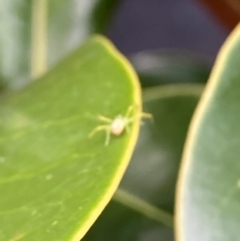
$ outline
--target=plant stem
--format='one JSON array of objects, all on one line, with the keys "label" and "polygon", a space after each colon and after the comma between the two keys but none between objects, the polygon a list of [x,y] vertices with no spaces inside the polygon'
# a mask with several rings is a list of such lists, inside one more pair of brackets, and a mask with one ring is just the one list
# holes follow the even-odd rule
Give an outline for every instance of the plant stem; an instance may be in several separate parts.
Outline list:
[{"label": "plant stem", "polygon": [[173,228],[173,216],[165,211],[160,209],[141,199],[135,196],[130,194],[124,190],[118,189],[114,195],[112,199],[130,208],[147,217],[151,219],[166,225],[172,228]]},{"label": "plant stem", "polygon": [[32,7],[32,29],[31,31],[32,35],[31,40],[32,44],[31,55],[31,79],[35,79],[39,77],[45,73],[47,68],[47,16],[48,4],[48,0],[33,0]]}]

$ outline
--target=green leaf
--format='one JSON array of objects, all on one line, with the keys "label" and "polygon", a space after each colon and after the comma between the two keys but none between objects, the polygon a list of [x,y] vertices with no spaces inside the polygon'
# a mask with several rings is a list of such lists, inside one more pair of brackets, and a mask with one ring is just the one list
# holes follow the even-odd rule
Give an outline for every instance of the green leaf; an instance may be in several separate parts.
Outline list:
[{"label": "green leaf", "polygon": [[239,116],[240,96],[239,92],[240,88],[240,25],[238,25],[221,49],[210,77],[209,83],[204,92],[192,122],[185,147],[178,186],[177,205],[177,216],[176,223],[177,231],[176,236],[178,241],[208,241],[212,240],[225,241],[235,241],[239,240],[240,207],[240,188],[239,184],[240,172],[240,164],[239,160],[240,152],[240,137]]},{"label": "green leaf", "polygon": [[137,138],[140,122],[139,118],[135,118],[130,128],[130,132],[111,139],[109,146],[104,146],[105,132],[99,132],[90,140],[88,136],[92,129],[101,124],[96,119],[98,114],[113,117],[121,113],[125,113],[129,106],[136,105],[135,114],[139,116],[141,109],[141,103],[139,83],[133,70],[127,62],[115,49],[109,42],[102,37],[95,37],[84,45],[41,79],[22,91],[2,97],[0,103],[0,210],[0,240],[15,240],[20,239],[26,241],[36,241],[43,240],[62,241],[66,240],[76,241],[80,239],[90,227],[111,198],[119,183],[132,154]]},{"label": "green leaf", "polygon": [[190,54],[189,52],[168,50],[153,50],[151,51],[144,51],[130,56],[130,60],[140,76],[140,80],[143,87],[150,87],[164,84],[187,83],[206,83],[210,72],[211,68],[210,62],[204,56],[195,54]]},{"label": "green leaf", "polygon": [[[189,84],[187,85],[172,85],[156,87],[147,90],[144,94],[144,109],[153,114],[154,118],[154,123],[146,121],[144,126],[142,126],[137,146],[129,166],[120,185],[121,189],[117,191],[116,195],[84,238],[85,241],[116,240],[134,241],[141,240],[155,241],[153,240],[169,241],[173,241],[173,231],[170,227],[174,203],[174,193],[179,164],[185,138],[190,120],[203,88],[201,84]],[[124,196],[121,190],[127,191],[132,197]]]}]

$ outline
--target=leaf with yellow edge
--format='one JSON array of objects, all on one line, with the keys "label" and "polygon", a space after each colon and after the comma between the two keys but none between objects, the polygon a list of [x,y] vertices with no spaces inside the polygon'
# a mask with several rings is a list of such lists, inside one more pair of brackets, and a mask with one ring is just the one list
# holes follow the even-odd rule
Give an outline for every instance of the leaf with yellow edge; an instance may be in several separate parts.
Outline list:
[{"label": "leaf with yellow edge", "polygon": [[177,241],[211,241],[215,240],[220,241],[239,241],[240,207],[240,188],[239,184],[240,174],[240,163],[239,159],[240,153],[240,70],[240,25],[238,25],[223,46],[218,56],[207,86],[200,101],[199,105],[192,121],[185,147],[180,174],[177,193],[176,220],[175,224],[177,229],[176,236]]},{"label": "leaf with yellow edge", "polygon": [[100,124],[97,118],[98,113],[112,118],[119,114],[124,114],[129,106],[136,105],[135,114],[139,115],[141,111],[141,99],[139,83],[135,73],[123,56],[103,37],[97,36],[87,42],[79,49],[73,53],[41,79],[21,91],[2,97],[0,101],[0,221],[0,240],[6,240],[37,241],[41,240],[62,241],[77,241],[81,239],[110,200],[120,181],[130,159],[138,136],[140,120],[136,117],[130,127],[130,132],[117,137],[112,137],[108,146],[104,146],[105,132],[99,132],[92,139],[88,138],[89,133]]},{"label": "leaf with yellow edge", "polygon": [[149,88],[143,93],[144,108],[152,113],[154,117],[154,123],[146,122],[143,129],[141,128],[139,139],[133,157],[120,185],[120,189],[118,189],[109,205],[105,208],[103,212],[87,234],[83,238],[84,241],[100,241],[104,240],[125,241],[173,241],[173,221],[172,214],[174,203],[174,193],[179,164],[185,138],[190,120],[203,88],[201,84],[175,84]]}]

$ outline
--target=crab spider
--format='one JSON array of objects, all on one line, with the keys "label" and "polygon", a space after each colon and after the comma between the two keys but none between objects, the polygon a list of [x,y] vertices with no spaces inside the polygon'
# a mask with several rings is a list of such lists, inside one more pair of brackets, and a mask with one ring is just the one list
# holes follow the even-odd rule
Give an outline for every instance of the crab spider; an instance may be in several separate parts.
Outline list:
[{"label": "crab spider", "polygon": [[[109,143],[111,134],[116,136],[120,136],[126,129],[127,134],[129,132],[130,124],[134,121],[136,117],[132,116],[131,115],[135,107],[131,106],[127,109],[127,111],[125,115],[121,115],[121,114],[117,116],[113,119],[100,115],[97,116],[97,118],[105,124],[100,125],[93,129],[91,133],[89,135],[90,138],[94,136],[97,132],[101,131],[105,131],[106,133],[105,145],[106,147]],[[141,113],[140,118],[152,118],[152,115],[148,113]]]}]

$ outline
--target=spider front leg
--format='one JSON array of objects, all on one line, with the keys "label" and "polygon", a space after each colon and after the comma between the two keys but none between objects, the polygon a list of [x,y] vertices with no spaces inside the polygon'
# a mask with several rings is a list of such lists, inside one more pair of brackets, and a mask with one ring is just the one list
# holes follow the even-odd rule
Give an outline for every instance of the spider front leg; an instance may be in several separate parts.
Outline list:
[{"label": "spider front leg", "polygon": [[106,123],[112,123],[113,120],[109,118],[102,115],[98,115],[97,118],[97,119]]},{"label": "spider front leg", "polygon": [[136,108],[136,106],[134,105],[130,105],[132,106],[129,106],[126,112],[124,117],[126,121],[125,126],[126,132],[129,133],[130,131],[130,125],[134,120],[134,118],[132,117],[130,117],[133,113]]},{"label": "spider front leg", "polygon": [[130,105],[132,106],[129,106],[125,114],[125,118],[127,118],[128,119],[131,115],[135,107],[133,106],[135,105]]},{"label": "spider front leg", "polygon": [[110,141],[110,134],[111,136],[110,127],[107,131],[106,129],[106,135],[105,146],[109,146],[108,145]]},{"label": "spider front leg", "polygon": [[132,118],[126,119],[126,124],[125,128],[127,133],[131,132],[130,131],[130,126],[131,124],[134,120],[133,116]]},{"label": "spider front leg", "polygon": [[89,133],[89,138],[93,137],[96,133],[103,130],[106,131],[106,136],[105,145],[106,147],[109,143],[110,139],[110,134],[111,134],[110,130],[110,126],[108,125],[102,125],[98,126],[92,130],[90,134]]},{"label": "spider front leg", "polygon": [[[134,118],[130,118],[131,114],[133,114],[133,112],[137,107],[133,105],[129,106],[126,112],[125,117],[127,119],[129,119],[129,123],[133,122],[134,120]],[[141,112],[139,118],[142,119],[142,118],[149,119],[153,119],[153,118],[152,114],[144,112]]]},{"label": "spider front leg", "polygon": [[152,119],[153,119],[153,115],[149,113],[143,112],[141,114],[141,118]]},{"label": "spider front leg", "polygon": [[[138,118],[138,116],[132,117],[130,118],[126,117],[127,121],[126,122],[126,132],[128,133],[130,128],[130,124],[135,121],[135,120],[139,118],[140,120],[140,124],[143,125],[144,125],[144,122],[142,120],[143,118],[148,119],[154,120],[153,119],[153,118],[152,114],[144,112],[143,112],[141,113],[140,114]],[[132,113],[130,112],[134,109],[132,109],[128,111],[128,113]],[[129,114],[128,115],[129,117]]]}]

